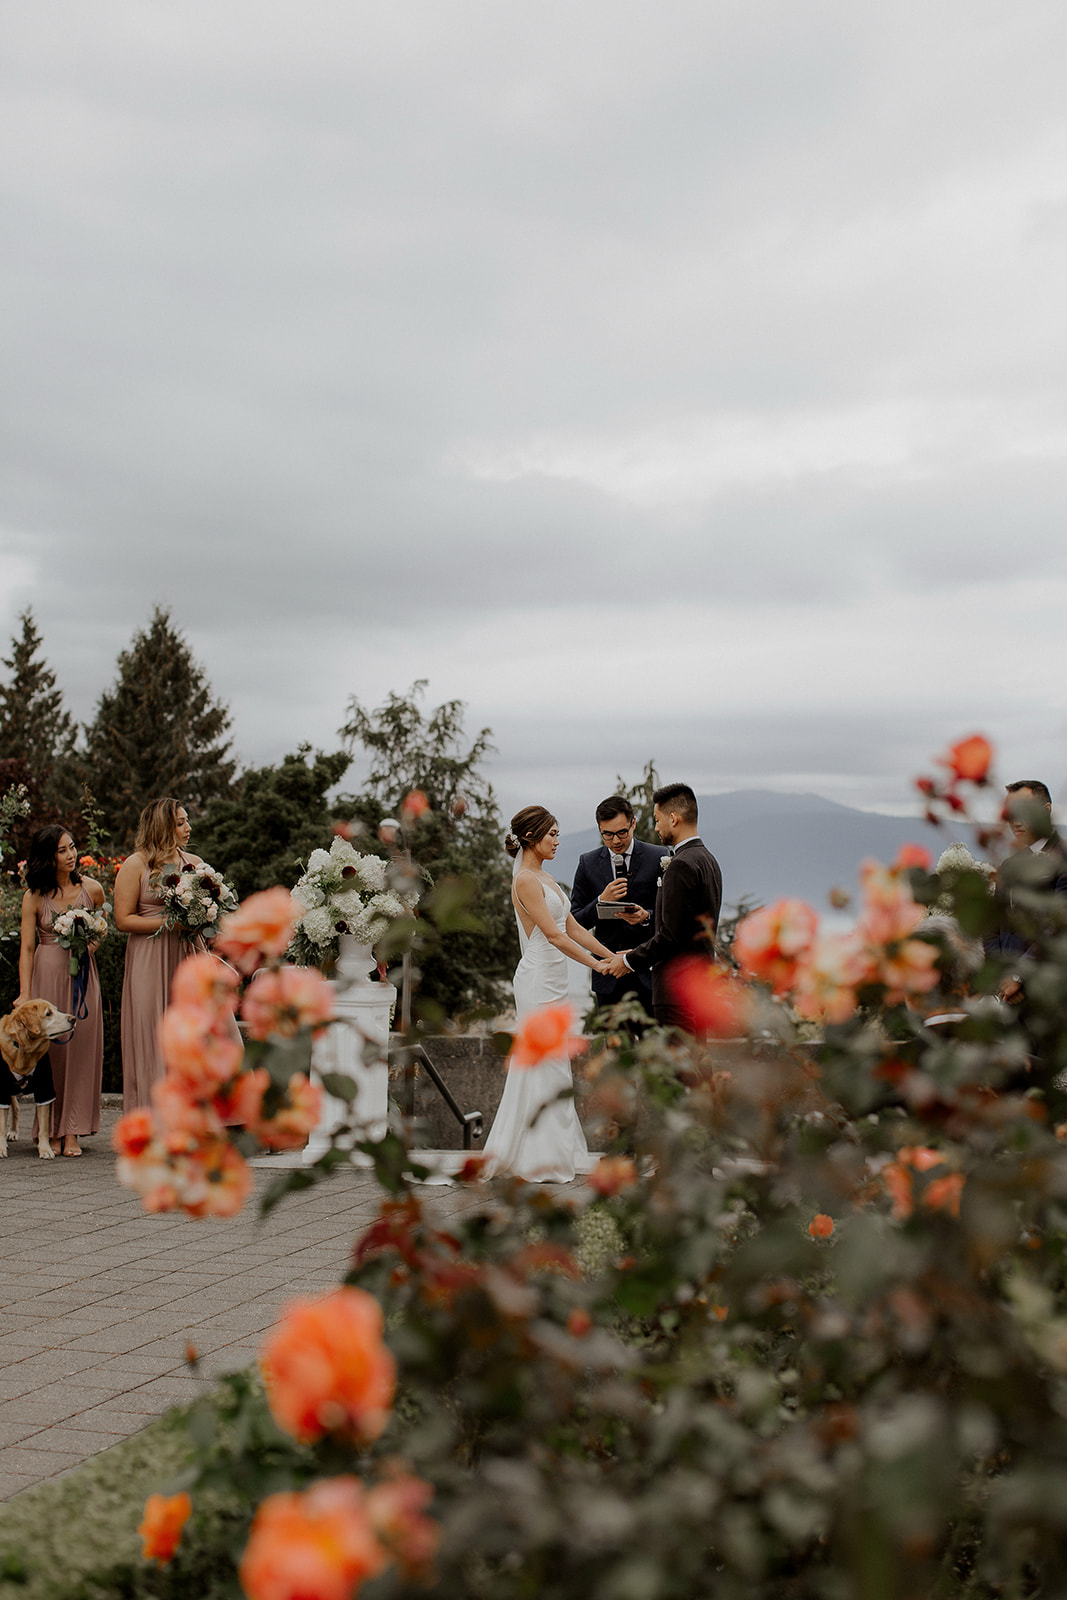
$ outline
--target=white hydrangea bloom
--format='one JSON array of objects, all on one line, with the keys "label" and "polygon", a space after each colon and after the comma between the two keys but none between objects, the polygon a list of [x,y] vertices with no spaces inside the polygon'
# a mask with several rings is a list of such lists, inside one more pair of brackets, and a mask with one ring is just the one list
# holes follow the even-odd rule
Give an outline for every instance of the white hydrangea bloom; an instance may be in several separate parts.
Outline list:
[{"label": "white hydrangea bloom", "polygon": [[313,944],[320,946],[328,945],[335,935],[335,920],[327,909],[320,907],[309,911],[304,917],[301,924],[306,937]]},{"label": "white hydrangea bloom", "polygon": [[378,856],[368,855],[363,857],[360,866],[361,875],[365,889],[374,892],[384,890],[386,885],[387,862]]},{"label": "white hydrangea bloom", "polygon": [[300,880],[291,893],[293,900],[304,910],[310,910],[322,906],[325,902],[325,896],[321,887],[317,883],[309,882],[306,878]]},{"label": "white hydrangea bloom", "polygon": [[311,853],[308,863],[308,874],[317,873],[330,866],[331,862],[330,852],[321,848],[317,848]]},{"label": "white hydrangea bloom", "polygon": [[939,873],[947,871],[955,871],[976,870],[988,876],[992,871],[991,864],[977,861],[964,843],[957,841],[949,845],[942,853],[937,862],[935,870]]},{"label": "white hydrangea bloom", "polygon": [[406,908],[398,896],[389,891],[376,895],[372,904],[379,914],[391,920],[405,914]]},{"label": "white hydrangea bloom", "polygon": [[358,890],[352,887],[334,895],[331,900],[331,907],[347,920],[359,916],[364,907],[364,901]]},{"label": "white hydrangea bloom", "polygon": [[361,860],[360,855],[349,842],[338,835],[333,839],[329,853],[329,859],[335,867],[353,866],[358,868]]}]

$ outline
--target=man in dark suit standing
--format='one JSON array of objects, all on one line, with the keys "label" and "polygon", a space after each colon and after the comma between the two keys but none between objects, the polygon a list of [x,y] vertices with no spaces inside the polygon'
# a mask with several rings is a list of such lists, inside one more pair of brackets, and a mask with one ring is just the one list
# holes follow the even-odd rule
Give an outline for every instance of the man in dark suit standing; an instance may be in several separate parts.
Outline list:
[{"label": "man in dark suit standing", "polygon": [[[651,929],[664,848],[635,839],[636,816],[632,804],[622,796],[612,796],[596,806],[595,817],[602,841],[601,846],[580,856],[571,893],[571,912],[579,924],[595,933],[600,942],[615,952],[632,942],[634,926]],[[591,985],[599,1008],[616,1004],[628,996],[635,996],[650,1014],[652,1007],[651,974],[627,971],[619,978],[594,972]],[[606,917],[604,908],[622,902],[635,904],[641,909]]]},{"label": "man in dark suit standing", "polygon": [[[1051,794],[1047,786],[1039,780],[1021,780],[1006,785],[1005,812],[1012,835],[1012,854],[1002,863],[998,876],[998,894],[1012,906],[1015,887],[1042,889],[1067,896],[1067,860],[1062,839],[1053,822]],[[1001,929],[986,942],[986,952],[1000,954],[1029,954],[1033,946],[1016,931]],[[1023,983],[1019,976],[1012,974],[1003,979],[998,992],[1000,999],[1018,1005],[1023,999]]]},{"label": "man in dark suit standing", "polygon": [[697,802],[691,787],[683,784],[670,784],[653,792],[655,828],[663,844],[673,847],[674,855],[663,873],[655,908],[655,931],[651,939],[632,950],[619,953],[608,966],[613,975],[651,971],[653,1007],[656,1021],[663,1026],[675,1026],[690,1032],[699,1031],[681,996],[671,993],[670,968],[679,958],[696,955],[711,961],[722,897],[722,883],[719,865],[699,838]]}]

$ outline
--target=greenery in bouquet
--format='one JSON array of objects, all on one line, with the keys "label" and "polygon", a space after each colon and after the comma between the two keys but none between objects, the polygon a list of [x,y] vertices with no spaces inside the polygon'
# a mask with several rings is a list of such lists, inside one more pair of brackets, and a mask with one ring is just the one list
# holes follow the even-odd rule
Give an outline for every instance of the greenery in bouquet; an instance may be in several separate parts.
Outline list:
[{"label": "greenery in bouquet", "polygon": [[69,972],[72,977],[77,976],[89,954],[91,946],[99,944],[107,935],[109,927],[108,916],[112,906],[106,902],[98,908],[76,906],[52,917],[52,931],[59,945],[69,952]]},{"label": "greenery in bouquet", "polygon": [[374,945],[397,919],[411,916],[418,899],[417,879],[377,855],[361,853],[339,833],[328,848],[313,850],[305,870],[292,892],[298,920],[289,953],[298,965],[321,967],[337,959],[340,935],[348,934],[364,945]]},{"label": "greenery in bouquet", "polygon": [[237,909],[238,903],[236,893],[219,872],[207,864],[182,863],[179,867],[165,869],[153,875],[152,883],[163,900],[162,929],[176,932],[180,938],[190,943],[199,938],[209,943],[217,937],[220,918]]}]

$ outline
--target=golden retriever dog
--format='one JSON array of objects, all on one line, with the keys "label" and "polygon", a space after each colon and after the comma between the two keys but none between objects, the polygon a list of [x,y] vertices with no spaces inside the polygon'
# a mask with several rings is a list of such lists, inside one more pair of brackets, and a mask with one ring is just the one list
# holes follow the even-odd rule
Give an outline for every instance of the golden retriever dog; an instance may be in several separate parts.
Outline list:
[{"label": "golden retriever dog", "polygon": [[[28,1088],[33,1073],[48,1051],[53,1040],[70,1033],[75,1023],[74,1016],[62,1012],[49,1001],[31,1000],[16,1007],[0,1021],[0,1056],[4,1064],[3,1086],[0,1090],[0,1158],[6,1157],[8,1137],[17,1129],[15,1095]],[[55,1158],[49,1139],[50,1102],[38,1104],[38,1154],[43,1159]]]}]

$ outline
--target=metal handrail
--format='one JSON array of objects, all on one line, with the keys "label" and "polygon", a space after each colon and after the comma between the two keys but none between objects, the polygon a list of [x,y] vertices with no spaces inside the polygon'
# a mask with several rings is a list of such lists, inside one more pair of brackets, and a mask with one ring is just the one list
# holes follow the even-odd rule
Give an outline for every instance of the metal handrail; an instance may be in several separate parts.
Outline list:
[{"label": "metal handrail", "polygon": [[[403,1046],[405,1053],[413,1060],[418,1060],[425,1068],[430,1079],[461,1127],[463,1138],[463,1149],[471,1150],[473,1138],[483,1136],[483,1112],[479,1111],[464,1112],[455,1099],[451,1091],[427,1053],[423,1045],[417,1043]],[[412,1103],[409,1110],[414,1111],[412,1083]]]}]

